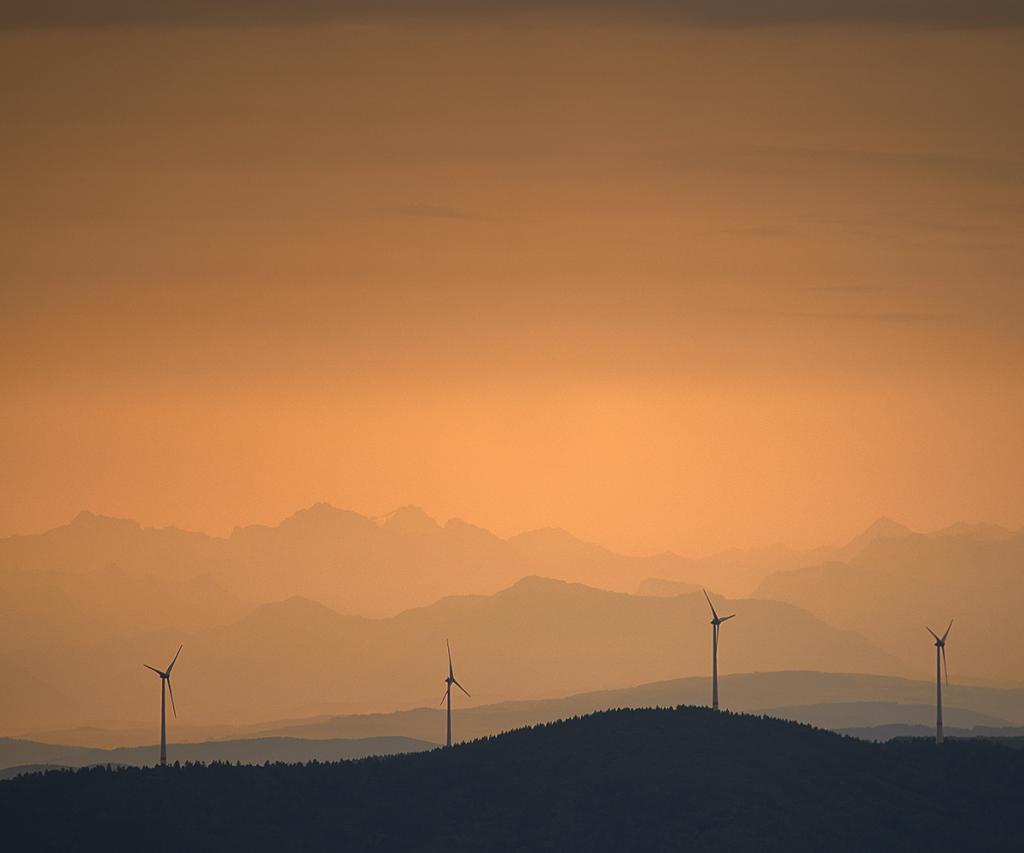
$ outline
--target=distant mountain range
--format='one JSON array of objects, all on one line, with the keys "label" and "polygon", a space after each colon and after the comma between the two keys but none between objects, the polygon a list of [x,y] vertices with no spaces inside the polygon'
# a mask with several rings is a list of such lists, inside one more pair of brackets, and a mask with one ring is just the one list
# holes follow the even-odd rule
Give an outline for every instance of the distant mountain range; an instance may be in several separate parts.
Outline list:
[{"label": "distant mountain range", "polygon": [[[640,558],[619,555],[555,529],[536,530],[505,540],[456,518],[441,526],[416,507],[403,507],[379,521],[321,503],[296,513],[276,527],[256,525],[235,529],[228,540],[171,528],[142,528],[137,522],[80,513],[70,524],[38,535],[0,539],[0,587],[12,613],[59,612],[66,630],[96,635],[113,630],[132,633],[142,612],[148,614],[148,627],[171,626],[186,630],[233,620],[242,600],[250,604],[268,603],[297,595],[322,603],[346,615],[384,617],[452,595],[494,593],[531,574],[545,575],[614,591],[632,592],[647,576],[687,579],[695,563],[672,554]],[[134,614],[115,606],[103,608],[103,601],[121,602],[128,598],[137,602]],[[180,585],[206,583],[205,594],[191,596]],[[14,621],[6,634],[31,632],[33,626]],[[130,583],[140,588],[117,596],[113,591]],[[176,604],[179,614],[176,623],[166,611]],[[87,605],[75,604],[84,595]],[[195,609],[200,600],[206,610]]]},{"label": "distant mountain range", "polygon": [[[746,551],[730,551],[697,561],[669,553],[641,558],[619,555],[550,527],[505,539],[456,518],[441,526],[415,506],[404,507],[378,520],[320,503],[294,514],[276,527],[257,525],[235,529],[227,539],[171,528],[142,528],[138,522],[81,513],[69,524],[37,535],[0,538],[0,650],[17,643],[54,638],[116,636],[167,626],[189,631],[234,621],[246,607],[301,595],[347,615],[384,617],[455,594],[492,594],[529,575],[541,575],[612,591],[632,592],[651,578],[702,586],[731,597],[745,597],[771,573],[856,558],[875,541],[910,536],[910,529],[882,518],[844,546],[798,551],[780,545]],[[939,533],[998,542],[1014,534],[992,525],[958,526]]]},{"label": "distant mountain range", "polygon": [[[237,726],[262,720],[415,708],[431,701],[444,667],[444,641],[450,638],[460,679],[474,695],[472,703],[548,698],[709,672],[709,612],[700,587],[758,585],[754,599],[714,599],[717,607],[739,614],[722,629],[722,673],[793,670],[925,676],[933,666],[934,649],[923,625],[939,628],[955,616],[948,652],[954,682],[981,677],[1012,685],[1024,681],[1024,653],[1017,628],[1024,603],[1024,536],[992,525],[958,525],[925,537],[884,518],[842,547],[800,552],[778,547],[691,561],[671,554],[645,558],[624,557],[551,528],[503,539],[455,518],[442,527],[413,506],[376,520],[319,503],[274,527],[238,527],[228,540],[82,513],[70,524],[46,533],[0,539],[0,734],[36,731],[98,720],[127,721],[151,718],[156,688],[140,665],[167,663],[180,642],[187,646],[174,677],[186,723]],[[369,618],[411,603],[419,604],[383,618]]]}]

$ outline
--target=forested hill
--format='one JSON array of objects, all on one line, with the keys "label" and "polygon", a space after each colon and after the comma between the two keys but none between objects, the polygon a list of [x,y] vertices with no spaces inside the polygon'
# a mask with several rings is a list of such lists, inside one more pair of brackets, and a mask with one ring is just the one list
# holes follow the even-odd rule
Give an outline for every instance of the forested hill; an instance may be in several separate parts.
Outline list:
[{"label": "forested hill", "polygon": [[978,742],[872,744],[789,722],[691,707],[598,713],[426,753],[332,764],[233,766],[224,764],[49,773],[0,782],[0,823],[8,850],[298,851],[628,850],[818,850],[843,851],[1015,849],[1024,835],[1024,752]]}]

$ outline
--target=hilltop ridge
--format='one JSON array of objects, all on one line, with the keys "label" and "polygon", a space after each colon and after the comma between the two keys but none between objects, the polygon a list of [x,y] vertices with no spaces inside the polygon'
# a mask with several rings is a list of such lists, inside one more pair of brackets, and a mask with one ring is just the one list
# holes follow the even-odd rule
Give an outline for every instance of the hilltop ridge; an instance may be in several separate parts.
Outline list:
[{"label": "hilltop ridge", "polygon": [[0,782],[0,815],[7,839],[21,850],[37,849],[42,826],[48,847],[73,842],[81,850],[130,849],[142,834],[156,850],[507,850],[613,851],[670,849],[711,850],[960,851],[968,849],[1013,849],[1024,831],[1024,813],[1017,807],[1024,792],[1024,751],[974,742],[872,744],[789,722],[683,706],[675,709],[605,712],[515,731],[444,750],[367,761],[330,764],[245,766],[216,765],[49,773]]}]

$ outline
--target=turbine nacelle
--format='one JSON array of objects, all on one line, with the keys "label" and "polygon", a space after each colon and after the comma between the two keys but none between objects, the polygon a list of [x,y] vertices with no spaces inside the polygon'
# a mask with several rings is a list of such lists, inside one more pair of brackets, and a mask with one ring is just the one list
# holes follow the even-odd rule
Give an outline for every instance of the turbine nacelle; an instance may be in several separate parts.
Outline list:
[{"label": "turbine nacelle", "polygon": [[940,648],[944,647],[946,639],[951,628],[952,622],[954,620],[951,620],[947,629],[941,638],[932,631],[926,625],[926,629],[935,639],[935,645]]},{"label": "turbine nacelle", "polygon": [[702,590],[712,610],[713,618],[710,623],[717,628],[720,624],[729,619],[734,618],[735,614],[724,617],[719,617],[705,590]]},{"label": "turbine nacelle", "polygon": [[446,644],[448,652],[449,662],[449,676],[444,679],[447,686],[446,692],[442,698],[441,703],[443,705],[450,695],[450,689],[453,684],[459,688],[464,693],[468,696],[471,696],[454,677],[450,649],[450,645],[446,639]]},{"label": "turbine nacelle", "polygon": [[164,683],[165,681],[170,695],[173,713],[176,719],[176,711],[170,679],[172,669],[176,662],[183,646],[179,646],[177,653],[166,671],[161,671],[149,665],[144,664],[144,667],[149,669],[159,675]]},{"label": "turbine nacelle", "polygon": [[948,683],[948,669],[946,665],[945,646],[947,637],[951,628],[952,620],[951,620],[947,629],[941,638],[933,632],[930,628],[926,626],[926,630],[932,635],[935,640],[934,645],[941,654],[943,667],[947,685]]}]

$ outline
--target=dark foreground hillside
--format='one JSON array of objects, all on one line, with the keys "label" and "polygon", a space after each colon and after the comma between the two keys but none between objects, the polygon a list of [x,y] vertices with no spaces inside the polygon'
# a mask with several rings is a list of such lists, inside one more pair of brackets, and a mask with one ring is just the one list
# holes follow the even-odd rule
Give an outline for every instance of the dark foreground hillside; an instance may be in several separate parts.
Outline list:
[{"label": "dark foreground hillside", "polygon": [[0,819],[6,850],[316,851],[325,850],[436,851],[821,850],[840,851],[1017,849],[1024,832],[1024,752],[979,742],[870,744],[789,722],[683,707],[672,709],[606,712],[427,753],[333,764],[234,766],[224,764],[50,773],[0,782]]}]

